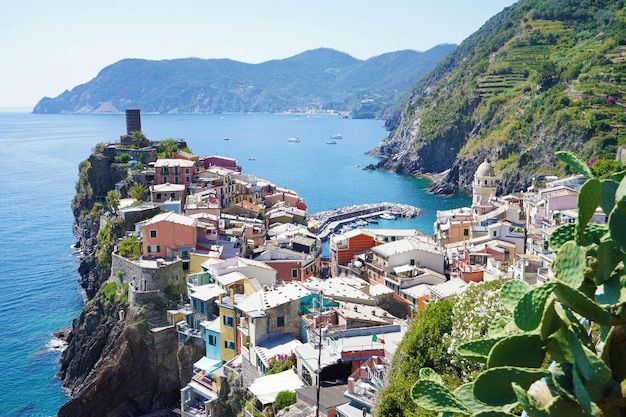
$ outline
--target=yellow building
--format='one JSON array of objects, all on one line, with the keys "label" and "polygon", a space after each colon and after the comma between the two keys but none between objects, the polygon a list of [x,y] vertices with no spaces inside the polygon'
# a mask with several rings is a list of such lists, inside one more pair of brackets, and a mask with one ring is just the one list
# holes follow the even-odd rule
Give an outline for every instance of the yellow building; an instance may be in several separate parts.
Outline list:
[{"label": "yellow building", "polygon": [[237,354],[237,348],[236,343],[237,339],[236,335],[237,323],[235,308],[236,303],[245,297],[241,294],[235,294],[231,289],[229,296],[220,297],[218,304],[220,321],[220,339],[221,343],[220,348],[220,359],[224,362],[232,360]]}]

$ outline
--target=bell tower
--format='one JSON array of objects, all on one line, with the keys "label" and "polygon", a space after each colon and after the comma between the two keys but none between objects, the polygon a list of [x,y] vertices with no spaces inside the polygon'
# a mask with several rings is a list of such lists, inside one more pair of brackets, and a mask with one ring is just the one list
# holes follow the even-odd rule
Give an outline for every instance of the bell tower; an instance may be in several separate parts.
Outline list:
[{"label": "bell tower", "polygon": [[475,173],[473,184],[473,195],[472,206],[474,207],[478,206],[482,202],[487,202],[490,197],[494,197],[496,194],[497,186],[495,172],[491,164],[485,159],[479,166]]}]

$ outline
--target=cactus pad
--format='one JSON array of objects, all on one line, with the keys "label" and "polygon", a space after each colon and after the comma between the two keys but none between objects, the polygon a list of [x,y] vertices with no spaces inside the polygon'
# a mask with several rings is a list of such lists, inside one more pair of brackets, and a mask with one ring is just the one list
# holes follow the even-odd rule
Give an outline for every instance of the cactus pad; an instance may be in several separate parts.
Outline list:
[{"label": "cactus pad", "polygon": [[554,292],[561,303],[577,313],[590,320],[602,325],[610,325],[617,324],[618,319],[612,315],[609,311],[601,306],[581,292],[567,285],[560,283],[555,286]]},{"label": "cactus pad", "polygon": [[426,368],[421,368],[419,372],[420,379],[425,380],[429,380],[443,385],[443,381],[440,375],[435,372],[432,368],[424,367]]},{"label": "cactus pad", "polygon": [[584,230],[587,224],[594,214],[597,208],[600,204],[603,190],[600,181],[594,178],[586,181],[580,189],[578,197],[578,217],[575,226],[575,234],[576,242],[580,244],[582,243]]},{"label": "cactus pad", "polygon": [[561,246],[553,265],[556,279],[574,288],[579,288],[584,280],[584,276],[583,269],[586,265],[587,261],[585,250],[572,241],[569,241]]},{"label": "cactus pad", "polygon": [[594,176],[589,167],[582,160],[579,156],[572,152],[568,151],[559,151],[555,153],[555,154],[559,160],[563,161],[572,168],[575,172],[584,175],[587,179],[594,178]]},{"label": "cactus pad", "polygon": [[470,409],[449,390],[443,386],[435,382],[428,380],[418,380],[411,389],[411,398],[418,406],[431,411],[442,412],[457,413],[467,415],[473,414]]},{"label": "cactus pad", "polygon": [[458,346],[456,350],[459,355],[467,359],[478,362],[482,363],[486,363],[489,353],[495,344],[503,338],[501,337],[499,338],[489,338],[474,340],[469,342],[463,343]]},{"label": "cactus pad", "polygon": [[530,290],[531,288],[527,283],[521,280],[515,279],[506,282],[500,290],[500,299],[505,308],[512,313],[520,299],[522,298],[524,294]]},{"label": "cactus pad", "polygon": [[541,366],[545,357],[544,344],[541,338],[538,334],[532,334],[524,333],[509,336],[504,338],[496,343],[490,351],[487,362],[487,367],[492,368],[506,366],[512,366],[532,368],[537,368]]},{"label": "cactus pad", "polygon": [[520,300],[515,308],[514,315],[515,324],[522,330],[530,331],[535,329],[539,326],[547,299],[551,296],[556,283],[552,282],[549,282],[541,286],[534,288],[525,294]]},{"label": "cactus pad", "polygon": [[612,180],[606,179],[601,181],[602,191],[602,196],[600,201],[600,205],[607,216],[613,208],[615,204],[615,194],[618,187],[618,182]]},{"label": "cactus pad", "polygon": [[549,376],[550,372],[546,369],[522,368],[508,366],[502,367],[490,368],[479,375],[474,382],[474,387],[473,391],[475,398],[479,401],[492,406],[501,406],[516,402],[517,398],[512,387],[512,383],[516,383],[524,389],[528,389],[531,384],[538,379],[544,377]]}]

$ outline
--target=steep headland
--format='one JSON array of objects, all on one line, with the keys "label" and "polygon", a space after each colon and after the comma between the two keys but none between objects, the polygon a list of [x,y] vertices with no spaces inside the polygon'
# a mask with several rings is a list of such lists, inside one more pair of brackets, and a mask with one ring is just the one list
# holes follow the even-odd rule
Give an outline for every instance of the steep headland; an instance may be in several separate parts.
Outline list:
[{"label": "steep headland", "polygon": [[68,347],[62,354],[60,376],[64,388],[71,398],[59,411],[58,417],[141,415],[177,404],[180,399],[180,387],[191,378],[193,363],[203,355],[194,346],[179,345],[176,331],[151,332],[148,322],[162,320],[167,306],[159,301],[133,308],[129,303],[127,286],[110,283],[104,285],[111,276],[112,255],[113,245],[126,231],[134,229],[134,222],[108,217],[103,209],[105,197],[126,175],[126,166],[117,163],[113,154],[99,144],[93,154],[81,164],[72,207],[75,218],[74,229],[83,256],[79,268],[81,286],[85,289],[88,299],[80,316],[73,321],[67,340]]},{"label": "steep headland", "polygon": [[591,163],[614,160],[618,146],[626,144],[624,102],[623,92],[626,73],[626,21],[623,2],[615,1],[553,0],[549,1],[521,0],[494,17],[467,39],[416,85],[404,107],[386,121],[391,134],[370,153],[383,158],[372,168],[410,174],[438,174],[430,191],[446,193],[459,187],[469,190],[474,171],[486,158],[493,162],[500,179],[499,192],[521,191],[530,185],[533,173],[557,174],[565,169],[553,157],[556,150],[570,150],[578,153]]}]

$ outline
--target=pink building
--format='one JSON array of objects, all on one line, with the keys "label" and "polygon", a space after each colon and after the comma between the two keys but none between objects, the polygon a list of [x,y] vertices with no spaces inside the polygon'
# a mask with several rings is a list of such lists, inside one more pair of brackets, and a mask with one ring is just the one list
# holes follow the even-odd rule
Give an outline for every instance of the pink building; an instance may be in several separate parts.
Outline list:
[{"label": "pink building", "polygon": [[242,167],[237,165],[237,160],[235,159],[221,156],[217,156],[213,155],[214,156],[207,156],[202,160],[204,168],[206,169],[213,166],[225,168],[240,172]]},{"label": "pink building", "polygon": [[151,257],[172,258],[179,257],[184,260],[189,258],[189,254],[195,247],[197,236],[197,220],[189,217],[171,212],[165,212],[154,217],[145,223],[142,228],[142,252],[144,257]]},{"label": "pink building", "polygon": [[179,159],[158,159],[155,163],[155,184],[183,184],[187,190],[193,181],[194,174],[196,173],[196,164],[193,160]]}]

